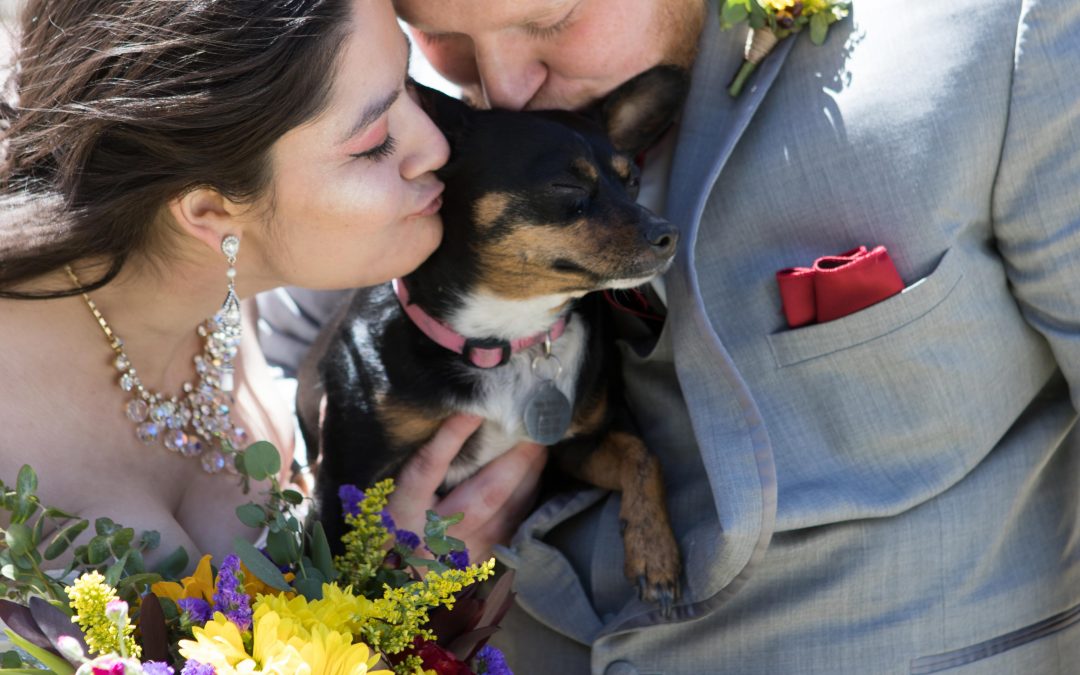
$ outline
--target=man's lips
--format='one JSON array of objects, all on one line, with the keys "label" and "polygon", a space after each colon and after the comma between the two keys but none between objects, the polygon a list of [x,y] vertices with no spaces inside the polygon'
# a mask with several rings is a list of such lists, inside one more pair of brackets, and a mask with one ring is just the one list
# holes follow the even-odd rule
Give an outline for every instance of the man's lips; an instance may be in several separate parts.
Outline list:
[{"label": "man's lips", "polygon": [[443,202],[442,195],[444,188],[443,184],[439,183],[433,190],[422,208],[413,215],[418,216],[427,216],[432,215],[438,212]]}]

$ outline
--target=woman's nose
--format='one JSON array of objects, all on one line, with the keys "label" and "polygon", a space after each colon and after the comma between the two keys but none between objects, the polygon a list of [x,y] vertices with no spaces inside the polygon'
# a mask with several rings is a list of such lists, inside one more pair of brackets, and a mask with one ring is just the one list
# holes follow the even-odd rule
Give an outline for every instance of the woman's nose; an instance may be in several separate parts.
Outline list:
[{"label": "woman's nose", "polygon": [[519,38],[515,41],[512,35],[499,34],[485,37],[475,41],[475,57],[486,101],[490,107],[514,110],[524,109],[533,98],[547,79],[548,69],[544,62],[535,56],[527,43]]},{"label": "woman's nose", "polygon": [[410,152],[402,161],[400,171],[402,177],[407,180],[412,180],[442,167],[447,162],[450,152],[447,140],[429,116],[423,110],[410,91],[408,106],[409,124],[417,130],[412,134],[413,142],[409,144]]}]

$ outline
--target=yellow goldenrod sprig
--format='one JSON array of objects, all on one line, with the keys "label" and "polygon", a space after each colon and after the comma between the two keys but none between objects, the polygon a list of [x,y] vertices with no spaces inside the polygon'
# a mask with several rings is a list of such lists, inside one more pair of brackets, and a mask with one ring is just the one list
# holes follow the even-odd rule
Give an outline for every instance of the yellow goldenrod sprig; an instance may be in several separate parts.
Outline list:
[{"label": "yellow goldenrod sprig", "polygon": [[79,576],[66,590],[71,606],[75,613],[71,622],[78,623],[84,634],[91,654],[103,654],[118,653],[122,655],[137,658],[141,655],[141,650],[133,636],[135,628],[128,620],[126,603],[119,601],[116,590],[105,582],[105,577],[98,572],[94,571]]},{"label": "yellow goldenrod sprig", "polygon": [[354,503],[343,505],[345,509],[345,521],[350,530],[342,537],[345,552],[334,559],[335,567],[343,573],[343,583],[362,589],[381,566],[387,552],[387,545],[393,537],[383,523],[382,514],[387,505],[389,496],[394,491],[394,481],[386,478],[362,493]]},{"label": "yellow goldenrod sprig", "polygon": [[434,640],[435,636],[425,627],[430,610],[438,606],[453,607],[455,595],[467,586],[491,577],[494,572],[495,559],[491,559],[486,562],[463,569],[450,569],[428,572],[423,580],[397,588],[386,586],[384,597],[373,600],[371,615],[375,620],[368,622],[363,629],[363,635],[366,642],[379,651],[389,654],[396,654],[410,647],[417,636],[425,640]]}]

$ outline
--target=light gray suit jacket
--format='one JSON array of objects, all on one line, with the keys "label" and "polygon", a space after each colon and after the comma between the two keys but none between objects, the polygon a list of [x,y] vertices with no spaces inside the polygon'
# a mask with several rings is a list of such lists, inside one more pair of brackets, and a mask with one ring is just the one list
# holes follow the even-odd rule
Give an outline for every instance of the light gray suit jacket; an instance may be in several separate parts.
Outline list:
[{"label": "light gray suit jacket", "polygon": [[[630,401],[647,441],[664,463],[675,529],[685,558],[684,596],[670,622],[637,600],[623,576],[617,496],[594,491],[559,497],[531,516],[502,557],[519,571],[519,605],[499,639],[517,673],[853,673],[1080,673],[1080,438],[1073,432],[1080,382],[1080,2],[1076,0],[856,0],[850,19],[833,26],[825,46],[813,46],[805,35],[782,42],[735,101],[724,90],[740,61],[743,30],[721,32],[711,6],[670,180],[666,216],[682,228],[681,252],[667,279],[669,314],[659,341],[632,335],[621,343]],[[900,295],[834,322],[788,330],[781,309],[774,272],[859,245],[886,245],[908,289]]]}]

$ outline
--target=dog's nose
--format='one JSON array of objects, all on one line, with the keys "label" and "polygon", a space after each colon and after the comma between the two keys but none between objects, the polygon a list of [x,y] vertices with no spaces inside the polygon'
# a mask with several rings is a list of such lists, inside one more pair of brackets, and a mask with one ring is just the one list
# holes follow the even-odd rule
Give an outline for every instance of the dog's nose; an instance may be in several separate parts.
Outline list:
[{"label": "dog's nose", "polygon": [[678,239],[678,231],[676,227],[666,221],[657,219],[651,223],[646,232],[646,238],[654,254],[660,257],[666,258],[674,255]]}]

